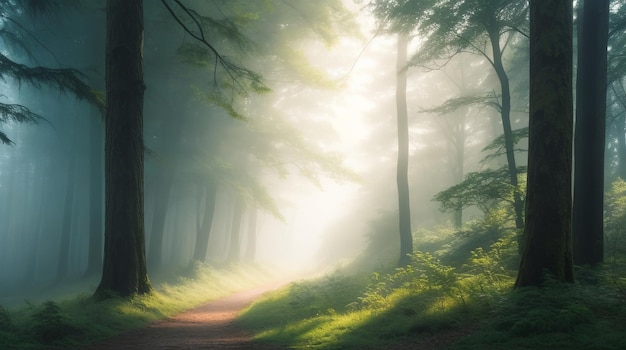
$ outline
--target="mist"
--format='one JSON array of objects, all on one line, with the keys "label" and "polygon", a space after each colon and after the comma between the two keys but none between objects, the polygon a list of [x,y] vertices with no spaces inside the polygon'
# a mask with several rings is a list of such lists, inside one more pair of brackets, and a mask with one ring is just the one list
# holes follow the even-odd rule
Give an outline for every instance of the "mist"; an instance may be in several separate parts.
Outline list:
[{"label": "mist", "polygon": [[[160,2],[145,2],[145,32],[143,54],[145,89],[143,117],[145,258],[150,276],[181,270],[195,262],[219,267],[245,263],[258,264],[301,275],[348,266],[363,268],[394,265],[399,256],[397,168],[398,150],[396,88],[399,69],[407,73],[408,167],[411,239],[418,251],[425,237],[442,228],[461,233],[474,230],[502,206],[507,206],[497,230],[504,231],[515,229],[510,188],[494,193],[449,192],[471,175],[511,166],[502,144],[501,82],[486,51],[461,50],[450,58],[419,56],[428,39],[412,34],[408,49],[410,61],[406,67],[396,67],[397,37],[363,4],[348,1],[285,3],[265,7],[257,2],[227,3],[191,1],[189,6],[216,20],[203,35],[243,76],[222,70],[217,57],[180,25]],[[1,103],[26,106],[35,116],[30,121],[3,115],[0,129],[7,138],[0,151],[0,304],[58,286],[88,280],[93,284],[102,272],[105,220],[104,115],[95,102],[62,84],[3,72]],[[3,57],[28,67],[66,68],[91,90],[84,92],[105,101],[105,47],[106,25],[104,1],[91,1],[30,16],[19,3],[6,5],[21,26],[15,27],[6,15],[2,27],[21,32],[20,45],[4,37]],[[528,92],[528,43],[522,35],[504,38],[502,57],[510,79],[510,129],[517,133],[514,152],[522,177],[527,163]],[[499,190],[507,175],[480,180]]]},{"label": "mist", "polygon": [[[185,268],[194,258],[198,230],[205,230],[208,237],[202,262],[220,266],[244,261],[309,272],[351,262],[367,253],[372,262],[385,265],[396,258],[398,247],[396,172],[397,147],[395,93],[396,76],[394,36],[375,33],[375,21],[369,12],[350,2],[342,15],[311,13],[325,28],[308,25],[302,14],[285,7],[261,14],[274,24],[250,22],[239,34],[246,39],[226,38],[219,48],[259,74],[270,92],[228,91],[215,81],[213,64],[156,2],[147,2],[145,10],[144,66],[146,87],[144,107],[146,256],[149,274]],[[22,104],[42,117],[35,125],[7,120],[1,127],[14,143],[0,147],[0,211],[3,224],[0,230],[0,297],[5,298],[99,275],[101,267],[104,220],[104,160],[103,117],[93,105],[78,99],[70,92],[8,78],[3,83],[3,103]],[[433,196],[463,180],[464,174],[483,169],[481,149],[500,134],[497,111],[484,106],[465,106],[444,114],[432,110],[452,98],[492,90],[497,83],[484,58],[464,54],[440,69],[410,68],[408,73],[409,175],[412,231],[453,224],[453,213],[443,213]],[[39,18],[19,17],[33,38],[24,38],[32,48],[32,56],[7,43],[6,56],[23,64],[76,69],[91,88],[103,93],[105,20],[102,3],[92,2]],[[512,120],[516,129],[527,126],[527,114],[519,111]],[[470,209],[461,219],[467,223],[481,213]],[[217,7],[198,3],[198,8],[212,14]],[[409,49],[415,51],[421,43],[415,39]]]}]

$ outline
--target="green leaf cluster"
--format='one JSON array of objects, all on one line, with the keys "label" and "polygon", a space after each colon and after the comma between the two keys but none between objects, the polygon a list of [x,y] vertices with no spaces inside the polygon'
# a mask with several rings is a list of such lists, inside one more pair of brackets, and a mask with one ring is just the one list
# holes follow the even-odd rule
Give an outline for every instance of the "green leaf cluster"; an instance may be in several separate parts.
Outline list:
[{"label": "green leaf cluster", "polygon": [[[436,194],[433,199],[441,203],[441,210],[446,211],[452,211],[467,208],[473,206],[478,207],[485,215],[503,203],[513,205],[513,192],[523,190],[513,188],[508,179],[509,177],[508,168],[505,166],[498,169],[488,169],[476,172],[471,172],[467,174],[462,182]],[[520,184],[524,184],[523,178],[526,172],[526,167],[521,166],[517,169],[520,179]]]},{"label": "green leaf cluster", "polygon": [[393,273],[382,274],[375,272],[372,275],[370,284],[359,298],[359,304],[354,304],[353,307],[358,306],[364,308],[374,309],[388,307],[389,303],[388,297],[401,288],[414,292],[438,290],[450,290],[457,280],[457,275],[454,268],[443,264],[430,253],[417,251],[410,255],[411,262],[406,266],[396,268]]}]

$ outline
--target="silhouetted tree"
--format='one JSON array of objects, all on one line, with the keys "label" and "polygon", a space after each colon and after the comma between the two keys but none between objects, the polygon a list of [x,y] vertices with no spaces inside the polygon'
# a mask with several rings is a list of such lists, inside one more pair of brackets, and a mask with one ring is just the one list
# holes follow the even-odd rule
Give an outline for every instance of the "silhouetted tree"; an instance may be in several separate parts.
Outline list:
[{"label": "silhouetted tree", "polygon": [[578,61],[576,81],[576,105],[574,181],[573,234],[574,260],[576,264],[587,265],[595,265],[602,262],[604,257],[603,245],[604,241],[604,182],[605,140],[607,76],[607,50],[609,26],[609,0],[600,0],[594,1],[586,0],[581,5],[578,18]]}]

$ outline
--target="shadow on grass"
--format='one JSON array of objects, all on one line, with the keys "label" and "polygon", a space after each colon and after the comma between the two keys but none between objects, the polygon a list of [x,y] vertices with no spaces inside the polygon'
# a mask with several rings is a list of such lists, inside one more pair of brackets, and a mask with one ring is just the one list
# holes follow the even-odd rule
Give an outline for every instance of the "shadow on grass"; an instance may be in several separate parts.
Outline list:
[{"label": "shadow on grass", "polygon": [[377,309],[357,309],[354,302],[363,293],[356,277],[345,277],[346,281],[341,282],[327,278],[320,283],[310,282],[294,284],[252,305],[238,320],[241,325],[254,331],[258,341],[296,348],[314,347],[327,349],[340,348],[376,348],[411,344],[415,345],[423,342],[452,343],[450,338],[432,339],[437,334],[452,334],[456,337],[463,336],[467,328],[473,324],[471,306],[457,303],[452,298],[434,290],[417,294],[399,293],[390,298],[388,307]]},{"label": "shadow on grass", "polygon": [[377,309],[354,308],[354,301],[361,297],[362,290],[354,277],[345,277],[345,281],[330,278],[320,281],[294,284],[252,305],[239,319],[241,325],[254,331],[258,341],[294,348],[349,349],[378,348],[395,349],[626,349],[626,307],[620,291],[608,285],[556,285],[518,290],[514,292],[475,294],[462,299],[444,290],[416,291],[401,290],[389,296],[385,306]]}]

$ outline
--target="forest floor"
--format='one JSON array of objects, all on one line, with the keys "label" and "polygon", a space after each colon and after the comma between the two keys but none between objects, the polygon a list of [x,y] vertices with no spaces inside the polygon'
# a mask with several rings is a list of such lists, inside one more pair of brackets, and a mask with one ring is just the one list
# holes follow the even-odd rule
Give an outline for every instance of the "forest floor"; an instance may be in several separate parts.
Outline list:
[{"label": "forest floor", "polygon": [[252,334],[238,326],[234,322],[238,314],[246,307],[266,292],[274,290],[288,283],[288,281],[279,281],[216,300],[173,317],[156,322],[144,328],[131,331],[86,348],[90,350],[119,349],[215,349],[280,349],[280,347],[257,343],[252,340]]},{"label": "forest floor", "polygon": [[[155,322],[147,327],[127,332],[86,348],[88,350],[129,349],[138,350],[151,349],[268,349],[289,349],[275,344],[260,343],[252,339],[253,334],[235,323],[238,315],[248,306],[264,294],[286,285],[290,281],[279,281],[241,292],[219,299],[169,318]],[[461,330],[448,330],[416,341],[384,346],[385,350],[416,348],[425,350],[436,349],[443,349],[472,331],[470,328]]]}]

